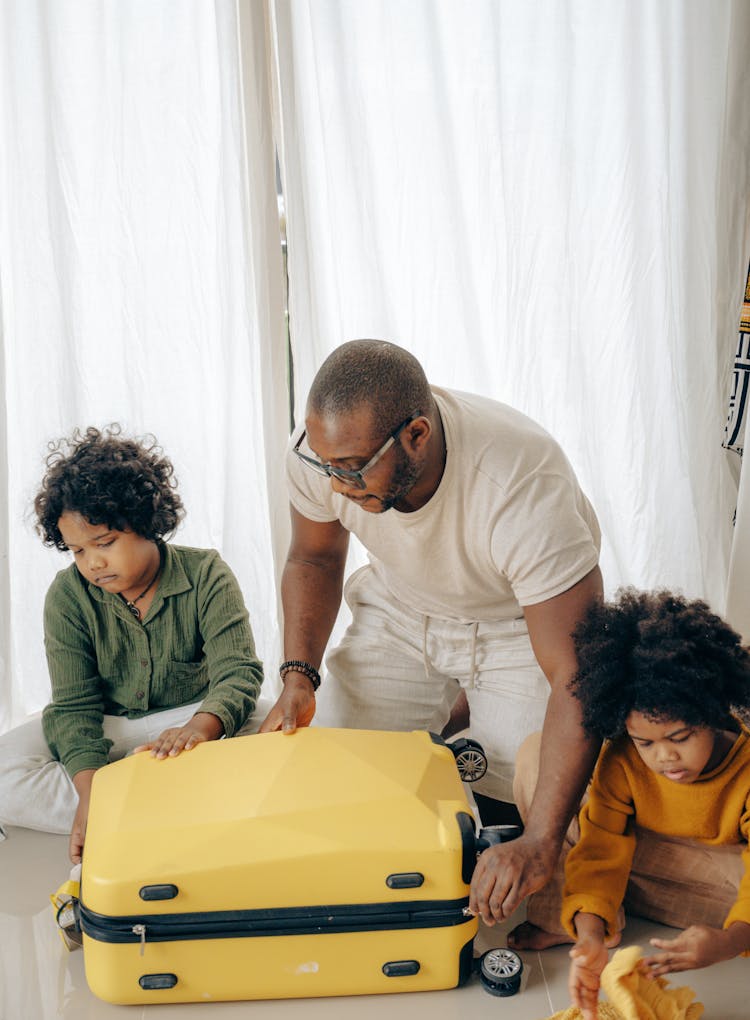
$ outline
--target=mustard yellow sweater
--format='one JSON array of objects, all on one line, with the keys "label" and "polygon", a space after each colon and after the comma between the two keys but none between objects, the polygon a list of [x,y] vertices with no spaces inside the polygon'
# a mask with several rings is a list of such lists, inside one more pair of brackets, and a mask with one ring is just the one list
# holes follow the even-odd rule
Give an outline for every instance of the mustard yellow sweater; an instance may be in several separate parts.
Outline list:
[{"label": "mustard yellow sweater", "polygon": [[580,911],[598,915],[606,922],[607,934],[613,934],[617,910],[623,901],[635,847],[634,824],[662,835],[695,840],[708,846],[743,843],[744,872],[737,898],[724,923],[725,928],[735,921],[750,923],[750,852],[747,847],[750,824],[750,734],[744,728],[721,764],[692,783],[683,785],[652,772],[643,762],[630,739],[624,736],[604,745],[589,790],[589,798],[580,813],[581,839],[569,853],[565,867],[565,884],[562,909],[562,923],[574,938],[573,916]]}]

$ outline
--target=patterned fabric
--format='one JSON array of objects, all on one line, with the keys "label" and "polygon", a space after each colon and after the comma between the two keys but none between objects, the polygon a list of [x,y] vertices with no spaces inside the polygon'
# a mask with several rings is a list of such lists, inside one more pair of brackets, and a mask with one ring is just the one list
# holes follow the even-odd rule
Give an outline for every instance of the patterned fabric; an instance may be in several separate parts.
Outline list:
[{"label": "patterned fabric", "polygon": [[[611,1002],[598,1004],[597,1020],[699,1020],[704,1011],[702,1003],[693,1001],[695,992],[690,987],[669,988],[667,980],[661,977],[650,979],[640,972],[639,964],[643,954],[640,946],[633,946],[617,951],[602,972],[601,986]],[[571,1007],[556,1014],[548,1020],[582,1020],[579,1008]]]},{"label": "patterned fabric", "polygon": [[724,447],[737,453],[742,457],[743,428],[750,389],[750,269],[749,267],[743,306],[740,319],[738,347],[734,363],[727,424],[725,430]]}]

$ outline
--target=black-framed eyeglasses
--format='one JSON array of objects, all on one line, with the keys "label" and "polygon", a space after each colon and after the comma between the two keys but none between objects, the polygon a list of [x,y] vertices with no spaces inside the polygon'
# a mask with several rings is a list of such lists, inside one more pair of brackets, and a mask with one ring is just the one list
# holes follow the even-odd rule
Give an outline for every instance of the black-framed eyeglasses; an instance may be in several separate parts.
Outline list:
[{"label": "black-framed eyeglasses", "polygon": [[420,410],[415,410],[391,433],[383,444],[363,467],[358,470],[350,470],[334,466],[303,454],[299,448],[306,436],[306,430],[302,432],[293,449],[294,452],[304,464],[319,474],[329,477],[334,477],[348,485],[360,489],[366,489],[365,474],[372,469],[396,441],[403,430],[421,414]]}]

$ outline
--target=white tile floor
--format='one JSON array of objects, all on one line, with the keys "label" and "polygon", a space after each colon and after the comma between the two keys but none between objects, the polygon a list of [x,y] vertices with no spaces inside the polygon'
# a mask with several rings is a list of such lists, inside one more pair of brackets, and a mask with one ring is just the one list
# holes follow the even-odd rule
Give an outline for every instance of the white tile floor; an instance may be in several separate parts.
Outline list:
[{"label": "white tile floor", "polygon": [[[113,1006],[96,999],[86,987],[82,951],[66,952],[55,930],[48,896],[67,874],[67,838],[11,828],[8,840],[0,844],[0,1020],[126,1020],[175,1020],[199,1017],[203,1020],[234,1020],[251,1015],[258,1020],[349,1020],[355,1013],[358,1020],[373,1020],[387,1015],[390,1020],[410,1020],[423,1016],[435,1020],[460,1020],[490,1014],[521,1020],[543,1020],[568,1005],[566,989],[568,959],[566,948],[522,954],[525,968],[521,989],[514,998],[493,998],[484,991],[476,978],[459,990],[363,997],[185,1005]],[[705,1006],[704,1020],[747,1020],[750,1014],[750,960],[737,959],[696,972],[675,976],[673,984],[691,984]],[[649,937],[669,930],[635,918],[628,923],[625,944],[646,944]],[[481,929],[476,948],[503,945],[508,924],[499,929]]]}]

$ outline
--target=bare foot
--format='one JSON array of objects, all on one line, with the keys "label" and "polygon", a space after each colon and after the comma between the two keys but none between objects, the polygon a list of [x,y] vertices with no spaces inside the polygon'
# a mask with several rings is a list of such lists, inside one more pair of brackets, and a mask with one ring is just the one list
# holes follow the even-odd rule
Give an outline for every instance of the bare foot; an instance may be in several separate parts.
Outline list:
[{"label": "bare foot", "polygon": [[[541,928],[528,921],[524,921],[515,928],[508,934],[507,941],[508,947],[515,950],[522,950],[539,951],[559,945],[571,944],[575,941],[566,933],[552,933]],[[605,948],[612,949],[619,945],[621,941],[621,934],[619,932],[605,939]]]},{"label": "bare foot", "polygon": [[513,949],[530,950],[539,951],[559,945],[570,944],[574,941],[567,933],[552,933],[541,928],[528,921],[524,921],[515,928],[508,934],[507,941],[508,946]]}]

